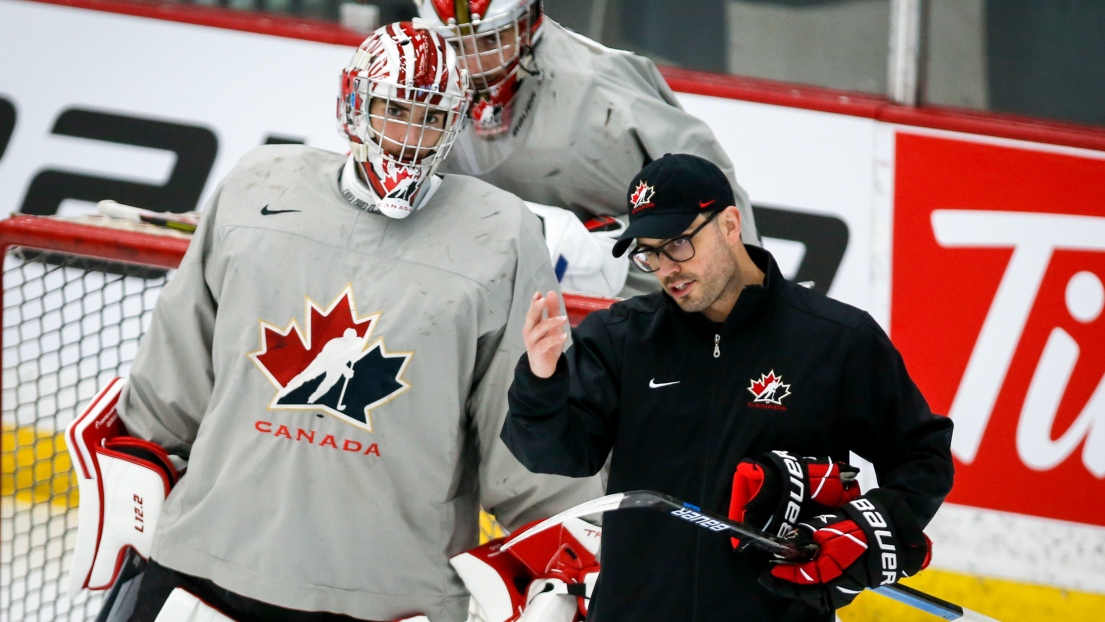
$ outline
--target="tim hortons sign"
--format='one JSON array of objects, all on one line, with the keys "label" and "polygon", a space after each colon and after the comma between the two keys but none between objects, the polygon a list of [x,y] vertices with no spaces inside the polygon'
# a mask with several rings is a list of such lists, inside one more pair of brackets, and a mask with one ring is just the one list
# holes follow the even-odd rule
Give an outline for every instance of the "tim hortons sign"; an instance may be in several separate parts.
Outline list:
[{"label": "tim hortons sign", "polygon": [[1105,505],[1098,500],[1105,491],[1105,271],[1105,154],[1014,143],[976,142],[902,132],[897,135],[890,332],[934,411],[948,414],[956,422],[952,450],[957,463],[956,483],[949,501],[982,507],[1105,526]]}]

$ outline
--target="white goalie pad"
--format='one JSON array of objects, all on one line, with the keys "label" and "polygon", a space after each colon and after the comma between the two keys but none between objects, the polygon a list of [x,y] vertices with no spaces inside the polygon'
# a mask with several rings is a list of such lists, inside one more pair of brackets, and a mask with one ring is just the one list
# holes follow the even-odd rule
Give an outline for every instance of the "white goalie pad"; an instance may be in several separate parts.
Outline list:
[{"label": "white goalie pad", "polygon": [[101,590],[110,588],[117,579],[127,548],[132,548],[144,558],[148,558],[161,507],[171,488],[180,476],[164,449],[149,442],[129,436],[116,411],[116,404],[125,381],[116,377],[97,394],[85,411],[66,428],[66,440],[78,481],[80,497],[76,545],[69,577],[69,594],[75,598],[82,589]]},{"label": "white goalie pad", "polygon": [[535,521],[506,538],[500,538],[453,557],[450,561],[478,606],[485,622],[571,622],[586,615],[587,605],[599,570],[598,555],[601,542],[601,529],[575,517],[520,542],[506,551],[501,547],[540,521]]},{"label": "white goalie pad", "polygon": [[591,233],[571,211],[555,207],[526,202],[527,207],[542,219],[545,238],[551,261],[562,289],[608,297],[616,296],[624,287],[629,269],[629,262],[624,258],[614,258],[611,253],[616,239],[608,233]]}]

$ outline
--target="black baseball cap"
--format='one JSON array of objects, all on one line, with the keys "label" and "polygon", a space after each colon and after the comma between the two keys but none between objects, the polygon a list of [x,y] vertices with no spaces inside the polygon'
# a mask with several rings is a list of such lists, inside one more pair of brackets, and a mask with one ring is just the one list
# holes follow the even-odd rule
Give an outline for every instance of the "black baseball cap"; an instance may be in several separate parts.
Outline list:
[{"label": "black baseball cap", "polygon": [[625,253],[635,238],[651,238],[666,239],[676,237],[683,233],[699,214],[719,211],[735,204],[733,189],[728,179],[718,166],[703,158],[688,154],[667,154],[645,166],[631,181],[627,194],[629,224],[619,237],[612,250],[614,257],[620,257]]}]

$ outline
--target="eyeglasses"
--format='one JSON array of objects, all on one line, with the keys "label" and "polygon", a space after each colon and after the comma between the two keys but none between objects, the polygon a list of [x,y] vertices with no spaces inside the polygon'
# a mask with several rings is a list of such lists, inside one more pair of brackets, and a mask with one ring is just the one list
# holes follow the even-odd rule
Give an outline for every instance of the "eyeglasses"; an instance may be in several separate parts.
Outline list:
[{"label": "eyeglasses", "polygon": [[657,271],[660,267],[660,257],[661,253],[673,262],[684,262],[693,258],[695,254],[695,249],[691,239],[708,224],[720,212],[715,210],[701,224],[692,231],[684,235],[673,238],[654,248],[639,247],[630,254],[631,261],[642,271],[651,273]]}]

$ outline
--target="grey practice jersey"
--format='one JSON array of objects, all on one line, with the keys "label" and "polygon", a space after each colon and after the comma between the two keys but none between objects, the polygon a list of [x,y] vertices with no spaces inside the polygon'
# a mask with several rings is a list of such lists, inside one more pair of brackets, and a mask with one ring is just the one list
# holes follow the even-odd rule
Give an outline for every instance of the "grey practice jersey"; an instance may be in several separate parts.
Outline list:
[{"label": "grey practice jersey", "polygon": [[499,441],[513,369],[523,351],[521,327],[533,293],[556,288],[537,220],[516,197],[473,178],[449,175],[421,209],[401,221],[352,208],[338,191],[343,156],[299,146],[273,146],[250,153],[219,186],[178,272],[162,292],[122,397],[122,417],[130,433],[189,457],[187,474],[167,498],[151,554],[162,565],[211,580],[233,592],[288,608],[337,612],[365,619],[390,620],[423,612],[434,622],[465,620],[468,597],[447,558],[477,544],[480,504],[511,528],[602,494],[599,482],[530,474]]},{"label": "grey practice jersey", "polygon": [[476,136],[471,124],[465,128],[445,163],[444,170],[476,176],[527,201],[569,209],[584,220],[596,215],[624,216],[627,211],[628,184],[645,164],[667,153],[688,153],[704,157],[719,166],[729,178],[742,214],[743,240],[759,245],[748,197],[736,180],[731,162],[705,123],[684,111],[652,62],[646,58],[605,47],[568,30],[546,17],[542,37],[535,50],[535,64],[540,74],[526,76],[514,101],[512,126],[506,137],[487,141]]}]

